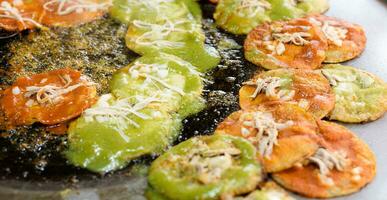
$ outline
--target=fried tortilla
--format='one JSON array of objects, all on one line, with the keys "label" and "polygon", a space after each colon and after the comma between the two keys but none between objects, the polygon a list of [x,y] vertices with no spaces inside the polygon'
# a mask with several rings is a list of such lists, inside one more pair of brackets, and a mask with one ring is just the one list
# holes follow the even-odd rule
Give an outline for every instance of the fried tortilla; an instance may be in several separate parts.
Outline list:
[{"label": "fried tortilla", "polygon": [[265,22],[271,21],[269,14],[271,9],[271,5],[268,1],[264,0],[222,0],[219,1],[214,14],[214,18],[217,25],[228,32],[235,34],[247,34],[257,26]]},{"label": "fried tortilla", "polygon": [[346,61],[354,58],[360,55],[364,51],[366,44],[366,36],[364,31],[362,27],[356,24],[353,24],[340,19],[335,18],[322,15],[313,15],[307,17],[308,20],[321,28],[328,41],[328,48],[326,52],[326,57],[324,61],[326,63],[337,63]]},{"label": "fried tortilla", "polygon": [[[225,196],[235,196],[247,193],[255,189],[262,178],[262,172],[260,164],[255,158],[256,151],[252,145],[246,140],[242,138],[225,135],[214,135],[208,136],[194,137],[173,147],[154,161],[149,170],[148,180],[149,184],[160,195],[152,195],[156,197],[162,195],[170,199],[182,200],[191,199],[221,199]],[[149,198],[153,200],[158,198]]]},{"label": "fried tortilla", "polygon": [[[71,123],[68,132],[68,148],[65,154],[68,161],[75,166],[82,167],[94,172],[102,174],[124,168],[133,160],[142,156],[151,154],[156,155],[162,153],[172,142],[179,135],[181,128],[181,119],[166,111],[163,104],[159,99],[152,97],[137,96],[130,98],[116,98],[111,94],[106,94],[101,96],[96,104],[92,107],[84,111],[81,117]],[[136,101],[130,102],[131,99]]]},{"label": "fried tortilla", "polygon": [[323,66],[322,72],[327,78],[333,88],[336,98],[335,109],[328,115],[331,120],[335,120],[352,123],[357,123],[371,121],[378,119],[387,111],[387,86],[384,81],[374,75],[356,68],[337,64]]},{"label": "fried tortilla", "polygon": [[374,179],[376,171],[376,159],[371,149],[361,140],[349,130],[342,126],[334,123],[323,121],[318,122],[320,128],[320,132],[324,139],[322,143],[322,148],[304,164],[300,164],[290,169],[280,172],[274,173],[273,177],[279,184],[288,189],[308,197],[317,198],[329,198],[346,195],[356,192]]},{"label": "fried tortilla", "polygon": [[324,117],[334,108],[335,102],[335,96],[328,81],[320,72],[311,70],[278,69],[261,73],[255,76],[252,80],[245,82],[243,87],[239,90],[239,99],[240,105],[243,109],[247,109],[251,107],[257,106],[265,102],[278,101],[292,102],[303,108],[315,116],[315,117],[320,119]]},{"label": "fried tortilla", "polygon": [[313,116],[307,113],[301,108],[296,105],[285,103],[274,102],[265,104],[250,110],[242,110],[234,113],[217,126],[216,134],[225,134],[237,136],[245,138],[252,142],[258,150],[257,155],[258,159],[262,161],[263,166],[266,172],[277,172],[291,167],[296,163],[301,161],[315,153],[319,146],[318,145],[319,136],[317,134],[318,128]]},{"label": "fried tortilla", "polygon": [[38,22],[38,18],[40,13],[40,9],[39,4],[30,0],[19,1],[15,0],[2,0],[0,3],[0,29],[3,29],[7,31],[22,31],[28,29],[32,29],[36,27],[41,27],[42,25]]},{"label": "fried tortilla", "polygon": [[161,53],[157,55],[146,55],[136,60],[128,66],[119,70],[114,74],[110,84],[111,91],[116,97],[123,98],[132,97],[138,95],[158,97],[163,102],[163,109],[167,110],[170,112],[177,112],[183,118],[197,113],[205,108],[205,101],[202,97],[203,84],[202,80],[201,73],[197,72],[195,67],[189,63],[175,56]]},{"label": "fried tortilla", "polygon": [[102,17],[108,10],[111,5],[111,1],[107,0],[85,0],[81,1],[77,0],[69,0],[65,1],[59,0],[38,0],[41,7],[40,22],[48,26],[56,26],[67,27],[76,26],[93,21]]},{"label": "fried tortilla", "polygon": [[325,52],[327,48],[327,41],[320,28],[307,20],[298,18],[288,21],[277,21],[270,24],[266,23],[257,27],[252,31],[248,35],[244,45],[245,55],[246,59],[255,64],[263,67],[267,69],[287,68],[310,69],[315,69],[320,68],[321,64],[325,59]]},{"label": "fried tortilla", "polygon": [[0,108],[5,113],[6,119],[6,123],[11,127],[23,125],[29,125],[38,122],[48,125],[58,124],[74,118],[78,116],[86,109],[95,103],[97,96],[95,83],[91,82],[86,76],[82,76],[80,72],[66,68],[25,77],[18,78],[15,83],[4,91],[0,100]]}]

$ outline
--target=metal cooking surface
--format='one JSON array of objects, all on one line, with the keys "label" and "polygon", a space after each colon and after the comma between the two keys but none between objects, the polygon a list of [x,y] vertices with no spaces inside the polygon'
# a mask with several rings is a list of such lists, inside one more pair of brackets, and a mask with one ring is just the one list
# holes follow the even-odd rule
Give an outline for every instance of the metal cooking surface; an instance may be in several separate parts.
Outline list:
[{"label": "metal cooking surface", "polygon": [[[127,169],[103,176],[67,165],[60,154],[66,142],[66,137],[42,136],[39,126],[28,129],[25,134],[16,134],[5,139],[0,137],[0,160],[0,197],[15,198],[21,199],[32,196],[39,195],[39,199],[45,196],[58,198],[62,195],[68,197],[77,191],[71,191],[67,188],[77,189],[82,192],[81,199],[88,194],[88,188],[105,188],[103,189],[92,189],[89,199],[96,192],[103,196],[107,193],[114,191],[114,195],[117,195],[117,191],[124,196],[128,196],[128,190],[141,194],[146,184],[144,173],[148,164],[153,160],[151,156],[141,158],[135,161]],[[204,95],[209,103],[207,109],[196,115],[184,120],[184,130],[176,143],[183,141],[193,136],[201,134],[211,134],[216,127],[217,123],[221,121],[232,112],[238,109],[237,95],[242,82],[249,79],[259,68],[248,62],[243,58],[242,46],[244,37],[236,37],[216,29],[211,18],[214,6],[210,5],[202,5],[206,15],[203,24],[206,34],[206,43],[216,47],[219,43],[233,41],[239,43],[239,48],[225,50],[219,47],[222,57],[222,61],[217,68],[206,75],[208,81],[205,88]],[[82,55],[86,55],[86,59],[90,60],[92,64],[101,62],[93,59],[93,53],[85,52],[76,50],[68,52],[71,48],[66,46],[71,39],[76,38],[79,33],[75,30],[55,30],[53,36],[44,33],[35,40],[33,45],[40,46],[35,44],[50,39],[63,40],[64,51],[56,52],[48,61],[44,58],[38,59],[45,54],[52,54],[47,50],[38,54],[37,59],[30,60],[23,57],[23,53],[11,53],[10,49],[20,48],[31,50],[28,44],[29,40],[17,38],[7,41],[10,48],[3,43],[0,50],[3,56],[3,72],[10,68],[7,63],[12,55],[16,55],[20,62],[26,62],[28,66],[26,72],[40,72],[56,64],[62,67],[67,63],[62,60],[68,56],[74,56],[78,59],[82,59]],[[82,26],[82,31],[90,32],[89,29],[109,25],[119,34],[122,28],[106,19],[101,22]],[[127,54],[128,52],[121,50],[115,54],[121,58],[111,64],[119,66],[125,66],[123,54]],[[0,86],[4,87],[12,82],[15,77],[2,75],[4,77],[0,81]],[[126,44],[115,40],[115,47],[120,49]],[[48,143],[41,145],[33,141],[49,139]],[[86,73],[93,78],[94,73],[92,69],[86,68]],[[100,39],[98,34],[90,34],[89,39]],[[58,43],[47,44],[48,48],[58,48]],[[127,56],[128,62],[139,56],[133,55]],[[14,147],[24,143],[29,146],[25,148]],[[104,44],[95,44],[96,49]],[[43,166],[39,165],[39,160],[43,160]],[[17,39],[16,44],[10,43]],[[101,43],[106,42],[103,37]],[[110,34],[109,29],[105,32]]]},{"label": "metal cooking surface", "polygon": [[[59,155],[53,156],[53,165],[44,171],[37,170],[27,163],[14,162],[20,155],[24,159],[29,156],[18,153],[14,157],[0,161],[0,199],[124,199],[144,199],[142,192],[146,185],[146,164],[150,162],[152,158],[142,158],[126,169],[103,177],[65,165]],[[207,83],[205,95],[208,100],[208,109],[186,120],[182,136],[178,139],[181,141],[198,134],[210,134],[216,126],[216,124],[230,113],[238,109],[237,100],[237,94],[241,83],[251,77],[257,68],[243,59],[242,48],[224,51],[220,50],[223,59],[221,64],[213,71],[209,73],[208,78],[214,83]],[[368,41],[366,50],[360,57],[347,64],[375,73],[387,82],[387,55],[387,2],[380,0],[355,0],[350,2],[346,0],[330,1],[331,7],[327,15],[341,18],[362,25],[366,30]],[[375,180],[368,186],[356,194],[338,199],[352,199],[359,200],[366,199],[381,200],[386,199],[387,193],[385,189],[387,182],[387,151],[385,145],[387,141],[387,118],[385,117],[375,122],[359,125],[346,125],[368,143],[377,156],[378,172]],[[235,37],[214,29],[210,20],[213,7],[207,4],[203,6],[205,18],[204,23],[207,38],[206,42],[215,46],[225,39],[235,39],[239,44],[243,44],[243,37]],[[0,41],[0,55],[7,53],[2,47]],[[1,153],[5,148],[0,145]]]}]

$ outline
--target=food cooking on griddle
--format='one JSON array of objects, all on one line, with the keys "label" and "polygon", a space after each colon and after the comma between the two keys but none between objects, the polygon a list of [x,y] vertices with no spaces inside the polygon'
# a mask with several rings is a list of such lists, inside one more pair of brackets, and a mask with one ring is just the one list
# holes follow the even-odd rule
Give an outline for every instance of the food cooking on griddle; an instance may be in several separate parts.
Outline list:
[{"label": "food cooking on griddle", "polygon": [[43,27],[38,21],[40,11],[40,7],[34,1],[10,0],[2,0],[0,3],[0,28],[9,31],[20,31],[28,29],[32,29],[36,27]]},{"label": "food cooking on griddle", "polygon": [[255,107],[266,102],[281,101],[295,103],[309,112],[319,119],[324,117],[334,108],[335,100],[335,96],[329,84],[329,82],[320,72],[311,70],[276,69],[257,74],[253,79],[243,83],[243,87],[240,89],[239,96],[239,100],[241,108],[246,109],[250,107]]},{"label": "food cooking on griddle", "polygon": [[220,62],[220,57],[216,49],[210,46],[204,44],[205,36],[201,26],[201,13],[196,2],[192,0],[187,1],[179,0],[174,1],[162,0],[152,0],[144,2],[140,0],[126,1],[120,1],[115,1],[111,12],[114,17],[123,22],[129,25],[128,31],[126,37],[126,43],[128,48],[141,55],[152,54],[162,52],[178,56],[194,65],[201,71],[206,71],[216,66]]},{"label": "food cooking on griddle", "polygon": [[262,180],[262,170],[260,164],[255,158],[256,150],[247,140],[237,137],[222,135],[216,135],[212,136],[205,136],[192,138],[172,148],[153,162],[150,168],[148,179],[151,187],[158,193],[168,199],[216,199],[225,198],[247,193],[255,189]]},{"label": "food cooking on griddle", "polygon": [[64,69],[56,70],[27,77],[18,78],[14,84],[3,91],[2,97],[0,100],[0,109],[4,114],[4,123],[11,128],[23,125],[30,125],[36,122],[48,125],[53,125],[66,122],[77,117],[86,109],[95,103],[96,99],[96,83],[92,82],[87,76],[82,75],[77,71],[66,68]]},{"label": "food cooking on griddle", "polygon": [[181,121],[179,117],[165,110],[162,101],[155,97],[134,96],[117,100],[112,94],[104,94],[99,100],[95,106],[85,111],[82,116],[70,125],[68,132],[69,147],[65,154],[67,159],[74,165],[96,172],[105,173],[125,167],[130,161],[143,155],[154,153],[160,153],[176,138],[181,126]]},{"label": "food cooking on griddle", "polygon": [[335,18],[322,15],[312,15],[307,17],[308,20],[317,25],[321,28],[328,41],[328,48],[326,52],[326,57],[324,62],[329,63],[334,63],[343,62],[354,58],[358,56],[362,53],[365,48],[366,42],[366,38],[365,33],[362,27],[356,24],[354,24]]},{"label": "food cooking on griddle", "polygon": [[103,95],[95,106],[85,111],[81,117],[69,126],[69,150],[66,155],[70,162],[77,166],[83,167],[93,171],[104,173],[124,167],[133,159],[146,154],[156,154],[161,152],[170,145],[173,140],[179,135],[182,119],[198,112],[202,109],[204,101],[201,96],[203,84],[200,74],[192,65],[177,57],[165,54],[144,56],[136,60],[129,66],[121,69],[113,76],[110,87],[112,94]]},{"label": "food cooking on griddle", "polygon": [[[366,37],[361,26],[323,15],[329,6],[326,0],[228,0],[210,1],[217,5],[190,0],[0,0],[0,29],[11,34],[0,48],[0,70],[0,145],[5,146],[0,153],[0,162],[14,160],[8,149],[23,155],[34,155],[25,162],[31,164],[42,174],[47,166],[64,166],[71,173],[98,174],[102,179],[113,174],[131,170],[140,165],[146,172],[148,184],[143,194],[149,199],[184,200],[199,199],[239,200],[294,199],[285,189],[307,197],[329,198],[354,193],[373,180],[376,172],[376,159],[370,148],[351,131],[326,119],[357,123],[375,120],[383,115],[387,109],[387,88],[384,81],[365,71],[337,64],[325,65],[321,63],[335,63],[353,59],[365,49]],[[211,7],[215,12],[203,13],[201,3]],[[26,158],[18,155],[19,160]]]},{"label": "food cooking on griddle", "polygon": [[356,123],[373,121],[383,116],[387,109],[387,86],[385,82],[376,76],[365,71],[348,66],[344,66],[339,64],[333,64],[329,65],[326,65],[320,70],[329,81],[332,87],[336,97],[336,101],[334,109],[328,116],[329,119],[352,123]]},{"label": "food cooking on griddle", "polygon": [[21,31],[27,29],[41,28],[44,26],[63,26],[67,27],[71,26],[75,26],[95,20],[102,17],[108,10],[111,4],[110,0],[2,0],[0,6],[0,28],[10,31]]},{"label": "food cooking on griddle", "polygon": [[93,21],[102,17],[108,10],[111,5],[111,0],[31,0],[35,4],[39,4],[41,9],[39,15],[39,21],[43,24],[49,26],[61,26],[66,27],[75,26],[89,22]]},{"label": "food cooking on griddle", "polygon": [[310,69],[316,69],[321,67],[321,63],[325,60],[325,52],[327,48],[327,41],[323,33],[320,28],[307,20],[302,18],[298,18],[287,21],[278,21],[271,23],[266,23],[257,27],[249,33],[245,41],[244,48],[246,59],[255,64],[263,67],[267,69],[287,68]]},{"label": "food cooking on griddle", "polygon": [[301,108],[296,105],[288,103],[270,103],[261,105],[255,109],[238,111],[232,114],[217,126],[216,134],[224,134],[237,136],[248,139],[254,145],[257,150],[257,159],[261,161],[266,172],[278,172],[289,168],[298,162],[311,155],[317,150],[319,138],[317,125],[313,116],[306,112]]},{"label": "food cooking on griddle", "polygon": [[329,7],[327,0],[305,0],[301,1],[295,0],[219,0],[214,14],[214,18],[218,26],[227,31],[234,34],[247,34],[257,26],[267,22],[279,20],[286,20],[299,17],[302,17],[308,14],[317,14],[325,12]]},{"label": "food cooking on griddle", "polygon": [[123,98],[128,98],[139,95],[159,98],[162,103],[163,101],[163,106],[167,111],[176,112],[182,117],[186,117],[197,113],[205,107],[205,101],[202,96],[201,97],[204,85],[202,74],[198,72],[196,67],[176,56],[161,53],[157,55],[146,55],[136,60],[130,65],[121,69],[113,75],[110,87],[112,92],[116,97]]},{"label": "food cooking on griddle", "polygon": [[256,26],[268,21],[271,21],[269,14],[271,9],[271,5],[268,1],[264,0],[259,1],[243,0],[221,0],[218,4],[216,10],[214,14],[214,18],[216,21],[217,25],[221,27],[229,32],[236,34],[246,34],[252,30]]},{"label": "food cooking on griddle", "polygon": [[323,121],[319,121],[320,132],[323,138],[321,146],[314,155],[305,159],[305,161],[299,163],[291,169],[273,174],[274,179],[281,185],[290,190],[295,191],[308,197],[323,198],[336,197],[356,192],[367,184],[374,178],[376,171],[376,163],[374,154],[367,145],[350,131],[343,126],[329,122]]}]

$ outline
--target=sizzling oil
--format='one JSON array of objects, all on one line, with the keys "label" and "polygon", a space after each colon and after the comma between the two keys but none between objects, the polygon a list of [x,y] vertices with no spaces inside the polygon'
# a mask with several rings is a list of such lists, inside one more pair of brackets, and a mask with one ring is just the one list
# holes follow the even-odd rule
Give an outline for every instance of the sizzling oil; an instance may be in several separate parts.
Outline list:
[{"label": "sizzling oil", "polygon": [[[3,45],[4,41],[0,41],[0,89],[8,86],[18,77],[64,67],[69,67],[80,70],[100,84],[99,93],[105,93],[108,89],[108,82],[113,72],[126,65],[137,57],[135,53],[131,52],[125,47],[124,38],[126,27],[107,18],[77,28],[67,29],[55,29],[49,32],[36,32],[9,40]],[[207,4],[202,5],[204,16],[203,25],[206,35],[206,43],[216,47],[222,56],[222,61],[215,69],[206,74],[206,83],[204,95],[207,100],[207,108],[198,114],[184,120],[184,127],[177,143],[196,135],[211,134],[219,123],[232,112],[239,109],[238,102],[238,92],[242,83],[250,78],[258,68],[244,59],[242,46],[244,37],[235,37],[216,28],[213,22],[212,17],[214,6]],[[61,154],[66,147],[67,136],[56,136],[47,132],[39,124],[34,126],[22,127],[12,131],[3,131],[0,140],[0,174],[3,179],[46,180],[61,181],[64,185],[80,183],[84,180],[99,179],[101,176],[67,165]],[[133,161],[135,166],[149,164],[153,159],[152,155]],[[131,167],[105,176],[112,176],[131,175]]]}]

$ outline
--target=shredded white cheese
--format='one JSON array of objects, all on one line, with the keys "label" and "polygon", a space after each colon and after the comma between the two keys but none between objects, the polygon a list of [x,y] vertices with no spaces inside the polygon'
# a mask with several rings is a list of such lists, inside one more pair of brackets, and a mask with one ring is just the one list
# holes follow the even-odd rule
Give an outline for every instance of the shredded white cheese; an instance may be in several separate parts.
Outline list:
[{"label": "shredded white cheese", "polygon": [[[26,87],[26,92],[24,93],[24,97],[29,98],[30,98],[35,101],[39,104],[42,105],[53,104],[57,103],[62,99],[64,95],[73,91],[80,87],[85,86],[90,86],[95,85],[95,83],[88,81],[90,82],[82,82],[72,85],[71,86],[72,80],[68,74],[59,76],[64,84],[64,86],[50,85],[52,84],[41,86],[30,86]],[[34,104],[30,104],[28,105],[32,105]]]},{"label": "shredded white cheese", "polygon": [[329,98],[328,100],[327,96],[321,95],[318,95],[314,96],[314,99],[318,101],[324,102],[328,102]]},{"label": "shredded white cheese", "polygon": [[361,167],[356,167],[352,169],[351,172],[352,176],[351,180],[355,182],[357,182],[361,180],[362,178],[361,174],[363,170],[363,168]]},{"label": "shredded white cheese", "polygon": [[273,148],[277,143],[278,131],[293,125],[293,121],[288,121],[284,123],[279,123],[275,121],[271,113],[267,112],[262,112],[258,111],[253,113],[249,113],[240,117],[242,121],[253,121],[253,128],[257,130],[257,134],[253,138],[249,138],[252,142],[256,142],[258,151],[261,156],[269,157],[272,153]]},{"label": "shredded white cheese", "polygon": [[136,44],[146,46],[150,46],[148,45],[159,47],[159,48],[164,47],[176,47],[176,48],[184,46],[184,42],[173,41],[169,41],[167,37],[170,37],[172,33],[186,33],[189,31],[181,28],[177,28],[177,26],[189,23],[190,25],[192,22],[188,20],[183,20],[171,21],[166,19],[163,24],[159,24],[149,23],[144,21],[136,20],[133,21],[133,25],[137,27],[142,29],[147,30],[145,33],[138,37],[134,38]]},{"label": "shredded white cheese", "polygon": [[266,49],[270,51],[272,55],[283,55],[285,53],[286,49],[286,47],[282,42],[278,41],[264,41],[263,44],[265,48]]},{"label": "shredded white cheese", "polygon": [[343,41],[346,37],[348,30],[344,28],[333,26],[330,25],[330,21],[324,21],[322,26],[322,30],[327,39],[334,43],[337,46],[342,46],[343,42]]},{"label": "shredded white cheese", "polygon": [[244,121],[243,124],[244,126],[249,127],[253,127],[254,126],[254,122],[250,121]]},{"label": "shredded white cheese", "polygon": [[28,107],[31,107],[38,104],[32,99],[29,99],[26,103],[25,105]]},{"label": "shredded white cheese", "polygon": [[20,88],[16,86],[17,87],[13,87],[12,90],[12,94],[15,95],[19,95],[21,93]]},{"label": "shredded white cheese", "polygon": [[164,9],[168,9],[168,7],[169,5],[165,3],[171,3],[176,1],[174,0],[129,0],[127,4],[121,5],[120,4],[120,8],[125,9],[125,11],[127,14],[125,19],[127,20],[125,21],[131,21],[131,13],[136,9],[142,9],[142,7],[145,7],[146,10],[151,11],[152,11],[157,14],[161,14]]},{"label": "shredded white cheese", "polygon": [[295,91],[294,90],[290,90],[282,89],[281,91],[280,89],[277,95],[277,99],[278,98],[283,101],[289,101],[293,99],[295,95]]},{"label": "shredded white cheese", "polygon": [[339,151],[336,152],[330,151],[324,148],[319,148],[315,154],[309,158],[309,162],[316,164],[319,168],[319,176],[322,182],[326,183],[328,185],[332,185],[331,179],[328,176],[331,170],[335,169],[339,171],[343,171],[344,169],[348,164],[348,159],[347,161],[345,152]]},{"label": "shredded white cheese", "polygon": [[356,167],[352,169],[351,172],[352,174],[359,175],[363,170],[363,168],[361,167]]},{"label": "shredded white cheese", "polygon": [[213,183],[219,180],[225,171],[231,167],[233,163],[233,157],[241,154],[241,151],[239,149],[231,147],[222,149],[211,149],[205,144],[201,142],[198,148],[196,148],[190,152],[190,155],[182,157],[183,156],[177,156],[179,157],[174,159],[180,159],[184,166],[188,167],[194,170],[197,174],[196,176],[198,181],[204,184],[208,184]]},{"label": "shredded white cheese", "polygon": [[46,2],[43,6],[44,9],[50,12],[54,12],[59,15],[66,15],[76,12],[74,13],[91,12],[96,12],[102,10],[106,10],[113,4],[110,2],[100,3],[96,3],[91,1],[85,0],[51,0]]},{"label": "shredded white cheese", "polygon": [[329,71],[323,70],[321,70],[322,74],[326,77],[324,78],[327,78],[331,86],[337,86],[338,84],[337,82],[340,77],[328,72]]},{"label": "shredded white cheese", "polygon": [[135,62],[131,68],[130,66],[129,72],[130,76],[134,78],[142,77],[145,78],[144,84],[148,84],[156,82],[164,87],[173,91],[183,96],[185,94],[183,90],[177,87],[171,85],[162,79],[168,78],[167,77],[169,73],[167,64],[144,64],[137,62]]},{"label": "shredded white cheese", "polygon": [[322,23],[316,19],[312,17],[311,18],[310,16],[309,21],[315,25],[320,26],[321,28],[322,24]]},{"label": "shredded white cheese", "polygon": [[260,78],[254,81],[250,81],[243,83],[244,85],[255,86],[256,88],[254,92],[250,97],[252,98],[256,98],[260,93],[265,93],[266,96],[273,97],[286,101],[291,99],[295,96],[295,91],[293,90],[288,90],[282,89],[278,90],[279,87],[281,87],[281,79],[277,77],[272,77],[268,76],[270,77],[265,77],[264,79]]},{"label": "shredded white cheese", "polygon": [[13,5],[18,6],[22,6],[24,4],[23,1],[24,0],[13,0],[12,4],[13,2]]},{"label": "shredded white cheese", "polygon": [[258,14],[270,9],[271,9],[271,4],[265,0],[242,0],[239,5],[236,9],[236,14],[241,17],[245,17],[249,18],[254,17]]},{"label": "shredded white cheese", "polygon": [[[173,3],[177,1],[173,0],[145,0],[147,1],[141,0],[132,0],[129,2],[135,5],[145,6],[148,10],[153,9],[155,9],[162,8],[163,4],[168,3]],[[130,6],[129,7],[130,9]]]},{"label": "shredded white cheese", "polygon": [[281,42],[280,42],[276,45],[275,49],[275,53],[278,55],[282,55],[286,50],[286,49],[285,45]]},{"label": "shredded white cheese", "polygon": [[275,89],[280,87],[281,85],[280,78],[276,77],[267,77],[263,79],[259,78],[254,82],[255,81],[249,81],[244,83],[244,85],[255,86],[256,88],[254,92],[251,96],[251,98],[256,98],[258,94],[262,93],[260,92],[265,92],[267,96],[276,96],[276,92]]},{"label": "shredded white cheese", "polygon": [[250,135],[251,132],[249,131],[250,130],[244,127],[242,127],[241,130],[242,136],[246,137],[246,136]]},{"label": "shredded white cheese", "polygon": [[[2,1],[0,4],[0,18],[14,19],[22,24],[24,29],[26,29],[27,28],[26,23],[30,23],[39,28],[43,27],[42,25],[31,18],[29,17],[25,17],[24,14],[19,11],[19,9],[14,6],[12,6],[9,2],[5,1]],[[20,2],[15,2],[17,3],[13,5],[21,5]]]},{"label": "shredded white cheese", "polygon": [[323,75],[327,78],[330,84],[330,85],[335,86],[339,85],[338,84],[338,82],[352,82],[356,81],[356,76],[349,74],[344,75],[346,76],[340,75],[339,75],[333,72],[329,72],[329,70],[322,69],[321,71]]},{"label": "shredded white cheese", "polygon": [[312,35],[306,32],[295,32],[293,33],[273,33],[273,35],[272,35],[274,39],[282,43],[291,43],[295,45],[302,46],[310,43],[311,42],[304,38],[308,38]]},{"label": "shredded white cheese", "polygon": [[306,99],[300,99],[298,103],[298,106],[305,109],[308,109],[310,104],[309,105],[309,101]]},{"label": "shredded white cheese", "polygon": [[46,82],[47,82],[48,79],[47,78],[43,78],[40,82],[42,84]]},{"label": "shredded white cheese", "polygon": [[[300,46],[302,46],[310,43],[311,42],[306,39],[312,36],[310,34],[306,32],[282,33],[282,27],[272,25],[271,27],[272,33],[271,35],[267,35],[263,37],[263,44],[266,49],[272,52],[272,54],[281,55],[285,54],[286,48],[285,44],[287,43],[294,44]],[[296,26],[301,28],[305,31],[307,31],[311,28],[308,26]],[[273,40],[270,39],[275,39]]]},{"label": "shredded white cheese", "polygon": [[147,107],[152,103],[159,102],[159,99],[153,97],[145,98],[138,97],[138,103],[134,104],[130,102],[131,98],[128,98],[117,100],[112,104],[109,103],[113,97],[111,94],[101,96],[96,106],[88,109],[84,111],[83,115],[88,122],[95,120],[99,122],[110,122],[117,126],[117,130],[122,138],[126,141],[130,141],[128,137],[124,131],[126,129],[131,125],[137,128],[140,128],[140,126],[135,120],[131,119],[131,116],[135,116],[141,119],[146,120],[154,118],[161,115],[155,112],[153,116],[149,116],[141,112],[141,111]]}]

